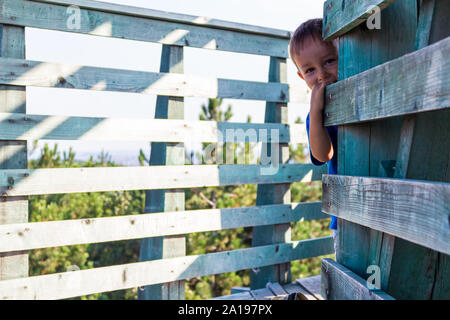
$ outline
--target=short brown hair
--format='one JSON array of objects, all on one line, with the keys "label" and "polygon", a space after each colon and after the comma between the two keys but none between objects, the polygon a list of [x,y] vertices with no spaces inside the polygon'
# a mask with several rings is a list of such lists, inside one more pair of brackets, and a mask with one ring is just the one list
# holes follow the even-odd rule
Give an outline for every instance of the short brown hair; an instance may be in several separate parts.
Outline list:
[{"label": "short brown hair", "polygon": [[323,22],[322,18],[312,19],[308,20],[300,25],[294,32],[290,39],[289,48],[291,59],[294,60],[293,58],[298,51],[298,50],[303,48],[306,39],[311,38],[315,40],[323,41],[332,44],[332,42],[324,41],[322,37],[322,26]]}]

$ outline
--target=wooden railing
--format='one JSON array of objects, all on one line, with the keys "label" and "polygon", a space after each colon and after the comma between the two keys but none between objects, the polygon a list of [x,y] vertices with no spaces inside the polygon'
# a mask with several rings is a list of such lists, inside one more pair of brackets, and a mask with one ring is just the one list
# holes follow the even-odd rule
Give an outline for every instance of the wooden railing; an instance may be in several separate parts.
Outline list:
[{"label": "wooden railing", "polygon": [[[323,175],[322,211],[338,217],[337,262],[327,259],[322,259],[322,295],[329,299],[449,299],[450,225],[450,177],[448,171],[450,141],[449,128],[450,87],[448,80],[450,73],[450,32],[446,27],[450,6],[446,0],[394,1],[367,0],[363,1],[329,0],[325,3],[323,37],[331,40],[339,36],[340,52],[339,81],[326,88],[325,126],[338,125],[338,175]],[[375,13],[373,6],[384,9],[379,17],[384,24],[379,31],[357,26]],[[379,280],[376,287],[368,285],[376,276]]]},{"label": "wooden railing", "polygon": [[[259,271],[252,274],[252,288],[262,287],[269,281],[290,282],[290,261],[333,253],[332,237],[295,241],[290,240],[290,222],[328,218],[321,211],[321,203],[291,203],[289,188],[291,182],[320,180],[326,168],[303,164],[287,164],[288,143],[306,143],[304,126],[287,124],[287,102],[306,102],[306,92],[286,83],[286,61],[289,32],[202,18],[86,0],[65,1],[0,0],[1,55],[0,60],[0,149],[0,196],[0,253],[0,299],[58,299],[129,288],[146,286],[140,298],[184,299],[184,280],[194,277],[252,268]],[[163,43],[161,72],[143,72],[25,60],[25,27],[32,27],[93,35]],[[158,95],[155,119],[72,117],[27,114],[26,109],[26,86],[133,92]],[[149,167],[129,167],[27,169],[27,141],[41,139],[75,140],[152,141],[152,153]],[[129,216],[28,223],[28,195],[105,191],[147,190],[146,214]],[[28,251],[39,248],[134,239],[142,238],[140,262],[92,269],[28,277]],[[270,56],[269,83],[183,75],[183,50],[185,46]],[[280,162],[256,165],[184,165],[184,141],[221,143],[247,141],[250,135],[263,144],[263,149],[272,148],[272,154],[278,154]],[[267,100],[265,124],[183,121],[184,96],[198,97]],[[236,184],[258,184],[257,205],[253,207],[184,211],[184,188],[230,185]],[[252,248],[185,257],[185,233],[254,226]],[[79,12],[76,28],[67,23],[68,14]],[[272,170],[270,174],[264,174],[264,169]],[[224,134],[229,130],[235,134]]]}]

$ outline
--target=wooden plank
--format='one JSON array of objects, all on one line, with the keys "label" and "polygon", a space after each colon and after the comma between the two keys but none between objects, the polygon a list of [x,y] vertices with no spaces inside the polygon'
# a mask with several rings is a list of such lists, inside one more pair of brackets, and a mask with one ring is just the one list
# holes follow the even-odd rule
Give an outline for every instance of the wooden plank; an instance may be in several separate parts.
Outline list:
[{"label": "wooden plank", "polygon": [[[416,122],[416,114],[412,114],[403,117],[400,132],[400,136],[398,145],[393,177],[396,178],[406,178],[408,169],[409,161],[411,153],[411,148],[414,137],[414,129]],[[381,244],[377,241],[371,242],[371,248],[375,247],[376,252],[374,261],[370,264],[380,266],[380,289],[385,291],[388,290],[391,271],[392,260],[395,252],[395,246],[396,238],[390,234],[384,233],[378,234]],[[435,5],[435,0],[425,0],[420,3],[418,24],[416,33],[414,50],[422,49],[429,44],[429,39]]]},{"label": "wooden plank", "polygon": [[288,292],[288,294],[296,293],[299,300],[317,300],[316,297],[306,290],[301,286],[298,283],[294,282],[295,283],[290,283],[283,286],[284,290]]},{"label": "wooden plank", "polygon": [[[321,203],[317,202],[274,205],[256,206],[237,208],[199,210],[183,211],[175,211],[136,215],[128,215],[117,217],[94,218],[44,222],[22,223],[9,221],[8,225],[0,225],[0,252],[5,252],[71,245],[134,239],[149,237],[158,237],[168,235],[178,235],[196,232],[212,231],[251,226],[286,223],[327,218],[328,216],[321,212]],[[145,212],[152,212],[148,207]]]},{"label": "wooden plank", "polygon": [[305,126],[296,124],[291,125],[271,123],[264,124],[205,121],[190,121],[178,119],[124,118],[80,117],[23,114],[17,113],[0,113],[0,139],[9,140],[71,140],[94,141],[142,141],[165,142],[247,142],[263,142],[277,138],[280,143],[307,143]]},{"label": "wooden plank", "polygon": [[[444,263],[447,255],[413,243],[397,238],[396,240],[391,268],[391,277],[387,292],[399,299],[446,299],[450,282],[450,277],[443,275],[449,272]],[[441,150],[449,150],[450,144],[448,125],[450,118],[450,109],[417,114],[414,128],[414,132],[407,172],[407,178],[445,182],[450,182],[448,173],[450,154]],[[429,38],[429,44],[435,43],[449,36],[448,19],[450,12],[450,2],[443,0],[435,0],[431,28]],[[431,5],[429,1],[422,1],[422,6]],[[420,9],[421,15],[429,10]],[[419,28],[422,22],[419,15]],[[411,283],[410,279],[416,279]]]},{"label": "wooden plank", "polygon": [[164,282],[168,282],[212,274],[216,274],[282,263],[289,261],[332,253],[333,242],[332,237],[320,238],[259,247],[199,255],[171,258],[120,265],[31,277],[24,279],[16,279],[0,281],[0,299],[60,299],[101,292],[112,291]]},{"label": "wooden plank", "polygon": [[[184,235],[157,237],[142,239],[140,245],[139,261],[143,261],[184,256],[186,253],[186,240]],[[171,190],[146,190],[145,208],[145,212],[178,211],[184,210],[185,206],[185,193],[183,189],[173,189]],[[147,286],[138,291],[138,300],[184,300],[185,296],[185,280]],[[184,144],[153,142],[151,144],[150,165],[184,165],[185,157]],[[155,118],[162,119],[184,119],[184,98],[172,97],[158,96],[156,101]],[[162,45],[160,72],[180,73],[184,73],[183,47]]]},{"label": "wooden plank", "polygon": [[[0,24],[0,56],[4,57],[25,58],[25,29],[21,27],[10,26]],[[0,169],[20,169],[27,168],[27,145],[26,141],[10,141],[2,140],[0,143]],[[0,253],[0,280],[24,277],[28,276],[29,263],[28,260],[28,252],[20,251],[14,252]],[[18,197],[0,198],[0,224],[22,223],[28,221],[28,197],[19,196]],[[26,88],[17,86],[0,86],[0,112],[15,112],[23,114],[26,113]]]},{"label": "wooden plank", "polygon": [[276,283],[269,282],[266,284],[266,288],[270,290],[275,296],[279,296],[286,295],[287,293],[280,284],[275,282]]},{"label": "wooden plank", "polygon": [[4,197],[26,195],[67,193],[128,190],[161,189],[184,188],[255,183],[262,184],[269,183],[308,182],[321,179],[321,175],[326,172],[326,168],[314,166],[310,164],[284,164],[279,166],[273,174],[269,174],[264,171],[265,167],[260,165],[195,165],[177,166],[115,167],[89,168],[62,168],[40,169],[16,169],[0,170],[0,194]]},{"label": "wooden plank", "polygon": [[314,276],[306,278],[298,279],[295,281],[306,290],[318,300],[323,300],[323,298],[321,294],[321,277],[319,274],[318,276]]},{"label": "wooden plank", "polygon": [[232,287],[230,291],[231,294],[242,293],[246,292],[247,294],[250,290],[250,288],[248,287],[236,286],[238,287]]},{"label": "wooden plank", "polygon": [[[208,19],[197,17],[198,24],[191,21],[169,21],[171,14],[159,14],[159,17],[152,17],[152,13],[158,15],[157,11],[140,8],[125,7],[125,14],[117,13],[124,7],[120,6],[92,1],[77,2],[73,1],[58,4],[21,0],[0,0],[0,23],[69,32],[152,42],[170,45],[185,46],[217,50],[284,57],[288,56],[287,48],[289,39],[288,32],[242,26],[244,30],[231,30],[233,26],[237,29],[241,29],[239,24],[227,24],[231,27],[226,30],[215,28],[225,25],[219,21],[214,29],[201,23]],[[80,3],[80,11],[72,11],[68,10],[69,5]],[[139,17],[133,15],[138,12],[142,12]],[[79,12],[79,18],[73,17]],[[247,31],[255,31],[248,34]]]},{"label": "wooden plank", "polygon": [[392,297],[380,290],[369,290],[365,280],[352,272],[352,271],[331,259],[325,258],[327,259],[322,259],[322,272],[321,276],[322,296],[327,300],[395,300]]},{"label": "wooden plank", "polygon": [[390,234],[450,255],[450,227],[448,222],[450,214],[450,183],[427,182],[411,180],[358,177],[335,175],[323,175],[323,190],[322,211],[329,214]]},{"label": "wooden plank", "polygon": [[[251,289],[255,289],[264,288],[267,282],[276,282],[283,284],[291,282],[290,264],[284,264],[265,267],[252,271],[250,275],[250,285]],[[290,241],[291,237],[291,231],[290,224],[280,224],[278,225],[255,227],[252,232],[252,245],[253,247],[275,243],[280,243]],[[290,184],[284,182],[283,184],[261,185],[257,185],[257,194],[256,205],[270,204],[289,203],[291,199],[290,188]],[[283,163],[287,163],[289,159],[289,147],[287,143],[282,143],[276,144],[267,142],[262,144],[260,163],[270,162]],[[288,124],[288,107],[286,103],[279,103],[267,102],[265,110],[265,123],[277,123]],[[287,82],[286,59],[271,57],[270,61],[268,78],[269,82],[274,82],[283,83]]]},{"label": "wooden plank", "polygon": [[[382,30],[367,30],[367,28],[356,28],[339,38],[339,80],[350,77],[393,59],[400,57],[414,50],[417,21],[417,2],[413,0],[404,0],[395,2],[382,12]],[[390,119],[339,126],[338,135],[338,170],[339,174],[357,175],[359,176],[386,175],[384,164],[391,163],[396,158],[399,128],[393,126],[396,122]],[[336,255],[337,261],[363,278],[367,277],[367,267],[376,261],[376,257],[384,256],[378,251],[376,244],[380,244],[380,239],[372,229],[338,218],[338,251]],[[402,28],[397,27],[402,24]]]},{"label": "wooden plank", "polygon": [[326,110],[325,125],[339,125],[386,118],[396,116],[450,108],[450,86],[447,81],[450,70],[450,37],[422,49],[393,60],[327,87],[326,92]]},{"label": "wooden plank", "polygon": [[329,40],[334,39],[348,32],[368,19],[375,12],[372,8],[376,6],[381,10],[392,4],[396,0],[357,0],[359,1],[351,0],[329,0],[324,3],[323,28],[323,39],[327,39]]},{"label": "wooden plank", "polygon": [[227,30],[232,30],[241,32],[258,34],[289,39],[290,35],[289,31],[282,30],[227,21],[205,17],[169,12],[132,6],[109,3],[101,1],[85,0],[30,0],[33,1],[68,6],[77,6],[81,9],[89,9],[99,11],[139,17],[152,18],[165,21],[182,23]]},{"label": "wooden plank", "polygon": [[261,100],[279,102],[289,102],[289,86],[284,83],[247,81],[223,79],[204,76],[187,75],[183,74],[147,72],[130,70],[83,66],[46,62],[7,58],[0,58],[0,84],[26,86],[51,87],[94,90],[99,91],[116,91],[146,94],[155,94],[180,97],[185,96],[198,97]]},{"label": "wooden plank", "polygon": [[276,296],[274,293],[267,288],[259,288],[261,289],[251,290],[250,294],[251,294],[254,300],[270,300]]}]

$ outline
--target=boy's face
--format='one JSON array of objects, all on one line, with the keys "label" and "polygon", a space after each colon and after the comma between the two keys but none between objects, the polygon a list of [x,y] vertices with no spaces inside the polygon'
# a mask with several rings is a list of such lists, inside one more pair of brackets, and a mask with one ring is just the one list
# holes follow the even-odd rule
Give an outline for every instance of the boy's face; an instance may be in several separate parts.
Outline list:
[{"label": "boy's face", "polygon": [[305,80],[307,86],[311,89],[317,84],[321,82],[325,82],[328,84],[337,82],[338,64],[338,53],[336,48],[333,44],[320,41],[311,37],[306,39],[303,48],[299,49],[294,57],[295,63],[298,69],[298,75]]}]

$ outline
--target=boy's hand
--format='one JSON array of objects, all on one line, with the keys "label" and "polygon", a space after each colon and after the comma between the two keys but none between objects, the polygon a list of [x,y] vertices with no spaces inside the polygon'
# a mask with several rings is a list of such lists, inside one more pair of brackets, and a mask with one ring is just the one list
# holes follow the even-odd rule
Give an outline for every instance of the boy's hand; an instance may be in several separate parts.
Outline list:
[{"label": "boy's hand", "polygon": [[312,88],[310,108],[310,146],[312,155],[318,160],[325,163],[333,157],[334,153],[333,147],[328,133],[323,125],[323,116],[325,87],[334,81],[322,81],[316,83]]},{"label": "boy's hand", "polygon": [[322,116],[324,108],[324,99],[325,87],[330,84],[334,82],[330,80],[326,81],[318,82],[313,86],[311,94],[310,111],[311,116],[313,117]]}]

